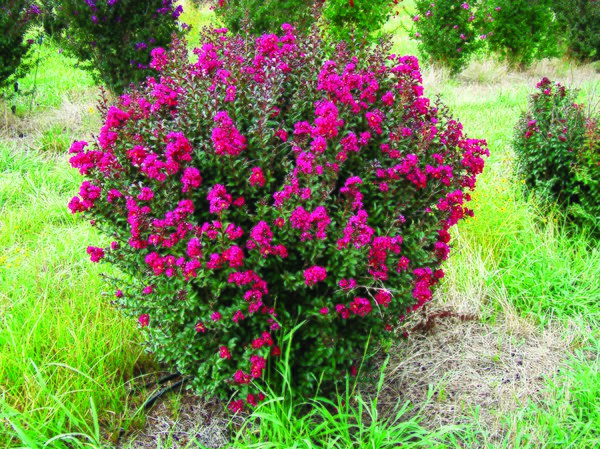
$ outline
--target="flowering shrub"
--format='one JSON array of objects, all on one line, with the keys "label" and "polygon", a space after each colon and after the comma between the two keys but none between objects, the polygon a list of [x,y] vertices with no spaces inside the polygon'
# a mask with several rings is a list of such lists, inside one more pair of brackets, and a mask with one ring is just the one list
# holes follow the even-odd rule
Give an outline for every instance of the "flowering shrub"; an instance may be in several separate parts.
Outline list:
[{"label": "flowering shrub", "polygon": [[102,103],[105,122],[95,142],[76,141],[72,146],[70,163],[87,178],[69,205],[72,212],[84,214],[112,240],[111,246],[87,248],[92,261],[104,261],[118,266],[125,275],[115,281],[115,297],[148,332],[150,347],[159,359],[190,375],[195,389],[224,395],[238,389],[241,394],[229,407],[234,411],[257,403],[261,379],[269,382],[269,373],[282,350],[281,332],[302,323],[290,349],[297,390],[301,395],[313,391],[322,372],[326,380],[336,380],[358,360],[366,342],[384,339],[405,316],[431,300],[433,289],[443,275],[441,264],[449,255],[450,228],[471,212],[466,206],[488,153],[485,141],[468,139],[446,108],[424,97],[418,62],[413,56],[385,56],[385,47],[362,46],[352,55],[342,43],[325,56],[325,45],[316,27],[308,37],[299,35],[285,23],[282,35],[235,36],[220,28],[203,34],[196,62],[189,62],[185,43],[175,40],[170,51],[155,48],[151,65],[158,75],[124,96],[113,106]]},{"label": "flowering shrub", "polygon": [[[247,16],[249,23],[249,28],[254,34],[271,33],[278,33],[282,22],[290,22],[301,29],[308,29],[314,21],[311,8],[315,2],[314,0],[270,0],[258,2],[253,0],[213,0],[215,14],[231,32],[239,32]],[[318,4],[323,0],[317,0]]]},{"label": "flowering shrub", "polygon": [[485,41],[489,34],[492,16],[483,0],[466,1],[460,0],[441,0],[433,2],[429,0],[416,0],[415,4],[417,13],[413,18],[412,36],[417,40],[419,49],[432,63],[441,65],[449,68],[452,74],[456,74],[466,67],[474,54],[485,46]]},{"label": "flowering shrub", "polygon": [[120,93],[133,82],[141,82],[151,73],[149,66],[151,49],[166,46],[171,40],[173,33],[179,29],[177,20],[182,11],[182,7],[176,5],[176,0],[151,0],[142,2],[135,0],[74,0],[63,1],[61,7],[53,9],[58,23],[68,23],[67,33],[70,37],[62,43],[66,50],[71,52],[81,63],[80,67],[90,70],[103,83],[110,89]]},{"label": "flowering shrub", "polygon": [[600,60],[600,2],[587,0],[553,0],[552,5],[560,31],[560,35],[572,55],[581,60]]},{"label": "flowering shrub", "polygon": [[600,131],[598,127],[598,120],[587,116],[583,105],[575,103],[576,91],[567,89],[558,83],[553,83],[544,77],[536,86],[536,92],[531,96],[529,109],[521,118],[517,125],[514,146],[518,159],[520,173],[527,186],[556,201],[570,207],[570,212],[600,224]]},{"label": "flowering shrub", "polygon": [[535,61],[556,54],[556,40],[555,27],[551,5],[552,0],[491,0],[497,10],[494,15],[488,42],[490,50],[514,67],[525,68]]},{"label": "flowering shrub", "polygon": [[40,14],[39,8],[31,2],[20,0],[9,0],[0,5],[0,87],[4,86],[14,79],[23,75],[27,71],[28,67],[23,61],[34,42],[32,39],[26,40],[25,35],[34,19]]},{"label": "flowering shrub", "polygon": [[398,3],[399,0],[326,0],[323,6],[323,16],[327,21],[327,31],[335,41],[344,40],[350,42],[353,34],[359,39],[363,37],[372,38],[377,36],[375,33],[382,27],[390,15],[393,5]]}]

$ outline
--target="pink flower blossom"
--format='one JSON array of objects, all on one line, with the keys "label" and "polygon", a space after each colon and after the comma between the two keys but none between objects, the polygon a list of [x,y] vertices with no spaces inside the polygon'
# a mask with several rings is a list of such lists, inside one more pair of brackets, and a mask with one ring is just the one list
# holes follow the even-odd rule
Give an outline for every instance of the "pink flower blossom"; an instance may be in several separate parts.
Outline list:
[{"label": "pink flower blossom", "polygon": [[199,170],[194,167],[188,167],[184,169],[183,174],[181,181],[183,185],[182,192],[187,192],[199,187],[201,185],[202,179]]},{"label": "pink flower blossom", "polygon": [[312,286],[321,281],[325,280],[327,273],[325,267],[314,266],[309,268],[304,271],[305,284],[308,286]]},{"label": "pink flower blossom", "polygon": [[232,320],[237,323],[245,318],[244,314],[239,310],[234,313]]},{"label": "pink flower blossom", "polygon": [[356,288],[357,282],[356,284],[356,280],[351,278],[352,279],[341,279],[338,284],[340,288],[346,292],[347,292],[355,288]]},{"label": "pink flower blossom", "polygon": [[380,290],[375,296],[375,300],[377,304],[382,305],[386,309],[391,301],[391,295],[389,291],[385,290]]},{"label": "pink flower blossom", "polygon": [[142,187],[141,192],[137,197],[139,200],[144,201],[148,201],[154,198],[154,193],[151,188],[146,187]]},{"label": "pink flower blossom", "polygon": [[263,187],[265,185],[266,181],[262,169],[259,167],[255,167],[253,168],[252,169],[252,173],[249,179],[251,186],[254,186],[258,184],[259,187]]},{"label": "pink flower blossom", "polygon": [[385,117],[385,116],[380,110],[376,109],[374,111],[366,113],[365,117],[366,117],[369,126],[378,134],[382,134],[382,130],[381,125]]},{"label": "pink flower blossom", "polygon": [[355,314],[359,315],[363,317],[370,313],[372,309],[372,307],[368,299],[364,298],[356,297],[350,305],[350,310]]},{"label": "pink flower blossom", "polygon": [[93,262],[98,262],[104,258],[105,254],[104,249],[98,247],[88,246],[86,250],[86,251],[90,256],[90,260]]},{"label": "pink flower blossom", "polygon": [[246,139],[235,127],[232,120],[229,116],[227,112],[221,111],[216,114],[214,120],[219,126],[215,127],[212,132],[212,141],[214,145],[216,154],[222,156],[220,155],[238,156],[246,147]]},{"label": "pink flower blossom", "polygon": [[167,54],[164,48],[156,47],[151,51],[151,55],[152,59],[150,63],[150,67],[160,72],[164,69],[168,62]]},{"label": "pink flower blossom", "polygon": [[149,324],[149,318],[150,318],[148,314],[141,314],[138,320],[139,324],[143,327],[147,327]]},{"label": "pink flower blossom", "polygon": [[[244,407],[244,401],[241,399],[237,400],[235,400],[230,403],[228,407],[231,412],[235,414],[236,414],[243,411]],[[219,0],[220,2],[224,0]]]},{"label": "pink flower blossom", "polygon": [[231,195],[228,194],[225,187],[219,184],[215,184],[211,189],[207,197],[210,202],[210,213],[220,214],[223,210],[227,210],[232,200]]}]

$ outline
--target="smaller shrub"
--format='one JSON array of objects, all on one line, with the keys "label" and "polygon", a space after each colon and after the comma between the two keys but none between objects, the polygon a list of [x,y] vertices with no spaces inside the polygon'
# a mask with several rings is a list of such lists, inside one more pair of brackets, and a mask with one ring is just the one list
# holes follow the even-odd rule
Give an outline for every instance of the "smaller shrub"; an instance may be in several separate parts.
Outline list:
[{"label": "smaller shrub", "polygon": [[34,42],[32,39],[25,40],[25,36],[32,22],[40,13],[39,8],[30,2],[22,0],[9,0],[0,7],[0,87],[7,85],[15,79],[25,74],[29,65],[22,63]]},{"label": "smaller shrub", "polygon": [[148,65],[151,59],[150,54],[153,48],[167,46],[170,42],[173,34],[179,30],[177,19],[183,10],[181,6],[176,6],[176,0],[150,0],[142,2],[135,0],[71,0],[62,2],[61,8],[54,9],[58,21],[68,23],[67,34],[71,37],[63,42],[63,47],[81,62],[80,67],[90,71],[98,81],[104,83],[112,91],[120,93],[132,83],[144,81],[151,73]]},{"label": "smaller shrub", "polygon": [[242,29],[244,21],[248,18],[249,24],[249,29],[253,34],[278,33],[283,22],[294,23],[299,30],[307,30],[314,21],[314,17],[311,13],[311,8],[315,2],[311,0],[267,0],[259,2],[252,0],[217,0],[214,5],[215,14],[228,29],[234,32],[238,32]]},{"label": "smaller shrub", "polygon": [[558,83],[553,83],[547,78],[543,78],[536,86],[537,91],[531,96],[528,111],[523,115],[518,123],[514,140],[514,148],[517,155],[520,173],[527,187],[535,190],[544,196],[567,206],[572,215],[600,224],[600,131],[598,127],[598,120],[587,116],[583,105],[575,103],[576,91],[567,89]]},{"label": "smaller shrub", "polygon": [[553,22],[553,13],[551,7],[551,0],[490,0],[490,4],[494,5],[495,11],[488,40],[489,48],[512,67],[522,69],[531,65],[534,61],[557,54],[555,26]]},{"label": "smaller shrub", "polygon": [[478,1],[467,3],[461,0],[440,0],[433,3],[429,0],[416,0],[415,4],[418,14],[413,17],[413,26],[412,35],[417,39],[420,52],[432,63],[448,67],[452,74],[456,74],[466,67],[473,55],[484,46],[492,17],[484,2]]},{"label": "smaller shrub", "polygon": [[583,60],[600,60],[600,2],[589,0],[553,0],[553,7],[562,40],[567,47],[569,53],[578,59]]},{"label": "smaller shrub", "polygon": [[324,3],[323,10],[323,16],[328,22],[328,32],[335,41],[344,40],[348,42],[352,39],[353,33],[359,38],[364,36],[371,39],[377,36],[376,32],[382,27],[387,20],[391,12],[391,4],[398,4],[398,0],[391,1],[387,0],[328,0]]},{"label": "smaller shrub", "polygon": [[597,116],[594,118],[588,118],[585,125],[584,144],[580,149],[578,153],[578,161],[575,172],[576,179],[580,184],[582,193],[580,196],[580,203],[573,206],[573,212],[577,215],[597,225],[600,225],[600,122]]}]

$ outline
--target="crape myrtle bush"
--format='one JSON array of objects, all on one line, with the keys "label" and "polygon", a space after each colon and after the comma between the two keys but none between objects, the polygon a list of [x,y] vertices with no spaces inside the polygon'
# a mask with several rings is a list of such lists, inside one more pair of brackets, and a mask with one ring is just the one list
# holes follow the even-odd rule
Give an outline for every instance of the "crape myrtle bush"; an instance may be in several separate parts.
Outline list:
[{"label": "crape myrtle bush", "polygon": [[544,77],[536,86],[536,91],[530,98],[528,111],[522,116],[516,128],[514,146],[518,161],[520,174],[528,187],[568,207],[570,212],[581,218],[600,224],[600,132],[598,128],[598,118],[590,117],[583,105],[575,103],[577,92],[567,88],[559,83],[554,83]]},{"label": "crape myrtle bush", "polygon": [[494,19],[491,25],[491,32],[488,39],[489,49],[513,67],[525,68],[535,61],[547,57],[556,55],[556,33],[551,4],[551,0],[491,0],[497,9],[494,15]]},{"label": "crape myrtle bush", "polygon": [[433,2],[429,0],[415,0],[417,14],[413,18],[413,25],[412,34],[417,40],[419,50],[432,62],[449,68],[452,74],[456,74],[466,67],[474,53],[483,48],[489,33],[492,16],[484,1],[440,0]]},{"label": "crape myrtle bush", "polygon": [[155,48],[151,65],[158,75],[122,97],[116,106],[101,105],[106,120],[95,142],[74,142],[70,163],[88,178],[68,206],[72,212],[81,212],[113,240],[108,247],[87,247],[92,261],[105,260],[129,275],[114,281],[117,300],[148,330],[150,349],[162,360],[190,377],[196,390],[224,396],[237,389],[241,395],[229,406],[234,412],[257,402],[261,378],[266,381],[281,352],[281,335],[301,322],[290,349],[295,391],[305,395],[315,390],[320,375],[333,382],[345,372],[353,372],[368,339],[373,343],[392,337],[391,330],[410,313],[431,300],[433,288],[444,275],[439,265],[449,256],[449,229],[471,211],[465,207],[488,152],[484,141],[468,139],[446,109],[424,97],[418,62],[413,56],[385,56],[391,45],[363,46],[349,54],[345,43],[333,48],[325,44],[316,27],[306,38],[284,23],[282,36],[267,34],[258,38],[228,34],[224,28],[204,31],[196,62],[189,61],[184,41],[175,40],[170,51]]},{"label": "crape myrtle bush", "polygon": [[13,80],[23,75],[28,70],[28,65],[23,61],[34,42],[33,39],[24,39],[29,28],[41,12],[39,8],[30,1],[14,0],[7,0],[0,5],[0,87],[4,86]]},{"label": "crape myrtle bush", "polygon": [[[213,7],[216,15],[228,29],[235,33],[241,31],[247,19],[249,23],[247,29],[253,33],[259,35],[263,33],[275,33],[279,31],[282,22],[290,22],[300,29],[308,29],[314,21],[314,17],[311,13],[311,8],[315,5],[315,0],[267,0],[263,1],[247,0],[214,0]],[[321,4],[323,0],[317,0],[316,4]]]},{"label": "crape myrtle bush", "polygon": [[178,18],[182,11],[181,5],[176,5],[176,0],[63,0],[61,7],[52,9],[58,22],[68,24],[66,32],[69,37],[61,43],[70,52],[82,63],[81,67],[90,70],[96,77],[98,81],[104,83],[111,90],[120,93],[133,82],[142,82],[151,72],[148,66],[152,49],[166,46],[171,40],[173,33],[179,30]]},{"label": "crape myrtle bush", "polygon": [[581,60],[600,60],[600,1],[596,0],[553,0],[552,4],[558,26],[560,30],[560,36],[568,48],[570,54]]}]

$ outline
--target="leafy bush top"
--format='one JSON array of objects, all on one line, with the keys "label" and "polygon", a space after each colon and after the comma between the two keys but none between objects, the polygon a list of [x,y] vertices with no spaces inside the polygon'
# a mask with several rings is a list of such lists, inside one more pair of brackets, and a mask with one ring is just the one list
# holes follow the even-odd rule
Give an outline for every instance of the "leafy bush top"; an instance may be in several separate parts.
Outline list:
[{"label": "leafy bush top", "polygon": [[377,32],[385,23],[391,14],[391,10],[393,5],[398,3],[398,0],[326,0],[323,6],[323,16],[327,22],[327,31],[332,38],[336,41],[343,40],[350,42],[353,36],[358,39],[365,37],[369,38],[373,38],[377,37]]},{"label": "leafy bush top", "polygon": [[551,4],[551,0],[493,0],[496,10],[491,26],[491,32],[488,39],[489,49],[513,66],[523,68],[528,66],[535,61],[547,57],[556,55],[556,41],[555,26]]},{"label": "leafy bush top", "polygon": [[315,0],[267,0],[258,2],[253,0],[214,0],[214,10],[216,15],[232,33],[241,31],[245,20],[249,20],[249,28],[253,34],[273,33],[279,31],[282,22],[294,23],[300,29],[308,29],[314,21],[314,17],[310,12]]},{"label": "leafy bush top", "polygon": [[146,1],[130,0],[65,0],[60,6],[52,9],[58,23],[67,24],[68,39],[62,42],[63,46],[81,62],[81,67],[89,70],[111,90],[121,93],[132,83],[144,81],[151,72],[148,66],[152,49],[167,46],[171,40],[173,34],[179,30],[178,18],[182,11],[181,5],[176,5],[177,0],[150,0]]},{"label": "leafy bush top", "polygon": [[253,34],[272,33],[278,33],[282,21],[293,23],[298,30],[307,31],[315,21],[315,16],[311,11],[314,7],[321,11],[326,23],[324,30],[335,42],[342,40],[350,42],[353,35],[359,39],[364,36],[372,40],[390,15],[391,6],[398,3],[398,0],[292,0],[270,0],[262,2],[258,2],[251,0],[215,0],[214,9],[217,16],[230,31],[237,32],[241,31],[244,21],[248,20],[249,29]]},{"label": "leafy bush top", "polygon": [[577,91],[568,89],[559,83],[554,83],[544,77],[536,86],[536,91],[530,98],[529,109],[521,118],[517,126],[513,145],[518,158],[520,173],[528,187],[534,189],[544,196],[570,207],[571,212],[592,222],[600,225],[600,131],[598,127],[598,119],[588,115],[584,106],[575,102]]},{"label": "leafy bush top", "polygon": [[412,32],[418,43],[419,50],[432,62],[449,68],[452,74],[456,74],[466,67],[472,56],[484,46],[490,30],[491,14],[488,10],[485,1],[477,0],[466,2],[462,0],[440,0],[433,2],[429,0],[416,0],[415,4],[417,13],[413,18]]},{"label": "leafy bush top", "polygon": [[468,139],[446,108],[424,97],[418,62],[413,56],[386,56],[390,45],[371,47],[365,44],[351,54],[344,43],[333,48],[324,43],[316,27],[309,36],[298,35],[290,25],[283,24],[283,35],[241,36],[219,29],[203,34],[201,47],[193,50],[197,60],[189,61],[184,42],[175,40],[170,51],[155,48],[151,64],[159,75],[120,99],[116,106],[103,105],[105,122],[95,143],[74,142],[70,163],[88,178],[69,205],[72,212],[82,212],[112,240],[109,247],[88,247],[92,261],[106,261],[119,267],[125,276],[115,281],[118,301],[148,330],[150,347],[159,358],[191,376],[195,389],[224,395],[237,388],[245,397],[230,404],[233,411],[256,403],[261,379],[268,381],[272,359],[280,356],[280,333],[302,323],[294,338],[290,361],[299,394],[313,392],[322,372],[325,380],[334,380],[352,368],[368,340],[375,343],[390,337],[393,326],[432,298],[432,289],[443,275],[440,265],[449,255],[450,227],[472,212],[465,206],[488,153],[484,141]]},{"label": "leafy bush top", "polygon": [[553,0],[552,5],[560,32],[560,36],[562,40],[567,46],[570,53],[579,59],[584,60],[600,60],[600,2],[591,0]]},{"label": "leafy bush top", "polygon": [[26,71],[28,67],[23,61],[33,43],[33,40],[26,40],[25,35],[31,23],[40,13],[39,8],[30,2],[22,0],[9,0],[0,5],[0,87],[15,79],[14,74],[18,77],[23,75]]}]

